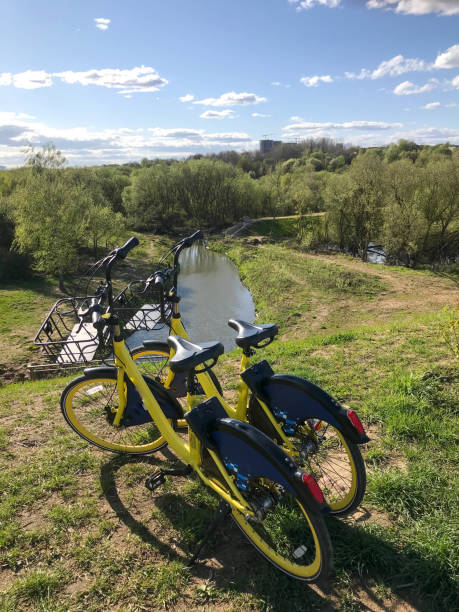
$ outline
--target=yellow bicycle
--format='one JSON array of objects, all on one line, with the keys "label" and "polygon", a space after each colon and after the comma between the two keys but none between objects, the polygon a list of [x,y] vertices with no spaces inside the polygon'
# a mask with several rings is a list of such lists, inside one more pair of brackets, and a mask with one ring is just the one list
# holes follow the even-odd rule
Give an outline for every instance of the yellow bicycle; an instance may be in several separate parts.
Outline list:
[{"label": "yellow bicycle", "polygon": [[[322,489],[334,515],[345,515],[356,509],[363,499],[366,486],[365,465],[358,445],[368,441],[363,426],[354,411],[345,409],[321,388],[309,381],[292,375],[275,375],[267,362],[263,361],[250,365],[256,350],[261,349],[272,341],[277,333],[276,325],[253,325],[243,321],[230,320],[229,325],[237,332],[236,343],[243,351],[240,366],[240,380],[237,404],[234,408],[223,400],[221,387],[214,376],[213,381],[219,392],[219,398],[230,416],[251,423],[281,445],[299,466],[314,474]],[[158,290],[160,320],[168,324],[171,335],[189,340],[180,315],[178,290],[179,262],[180,253],[202,237],[202,232],[197,232],[177,243],[163,259],[160,264],[172,253],[174,257],[170,266],[162,266],[150,277],[150,281]],[[176,373],[169,368],[169,360],[176,349],[163,342],[145,341],[143,345],[132,349],[132,356],[141,370],[162,384],[179,398],[188,395],[188,409],[192,403],[191,395],[203,393],[195,381],[187,381],[186,372]],[[158,437],[152,444],[151,451],[158,447],[165,441]]]},{"label": "yellow bicycle", "polygon": [[[190,387],[197,380],[209,399],[185,413],[176,398],[159,383],[140,372],[124,342],[118,317],[113,311],[113,299],[111,287],[111,269],[116,262],[124,257],[139,242],[133,237],[122,247],[114,250],[105,261],[107,310],[103,312],[100,296],[95,296],[87,309],[77,312],[81,323],[88,322],[106,342],[108,336],[113,347],[114,365],[86,369],[83,375],[70,382],[62,393],[61,406],[65,419],[80,436],[97,446],[108,450],[132,453],[150,452],[166,442],[185,465],[183,469],[161,470],[148,479],[148,488],[154,490],[164,482],[166,475],[184,475],[193,471],[220,497],[220,505],[212,527],[229,513],[247,538],[263,556],[284,573],[303,581],[312,581],[329,574],[332,562],[331,542],[321,514],[328,508],[323,495],[313,476],[298,468],[290,457],[267,436],[248,423],[230,417],[209,372],[224,350],[219,341],[198,345],[179,337],[168,338],[175,354],[169,361],[171,372],[185,373]],[[186,442],[175,430],[180,419],[186,423],[188,434]],[[199,547],[192,560],[199,554]]]},{"label": "yellow bicycle", "polygon": [[[358,445],[368,441],[362,425],[354,411],[345,409],[327,393],[309,381],[290,375],[274,375],[268,363],[264,361],[250,365],[254,352],[273,340],[277,332],[276,325],[252,325],[245,322],[232,320],[229,324],[238,332],[236,343],[242,350],[238,399],[235,408],[223,399],[221,387],[212,370],[208,374],[217,390],[219,399],[229,416],[252,424],[280,445],[294,460],[298,466],[313,474],[319,484],[334,515],[344,515],[353,511],[361,502],[366,488],[365,466]],[[119,428],[104,412],[119,396],[119,383],[113,371],[104,373],[103,380],[97,370],[92,370],[71,387],[66,401],[72,405],[74,412],[81,413],[80,420],[91,419],[86,428],[94,436],[86,438],[104,449],[116,452],[136,454],[147,454],[162,448],[167,442],[153,421],[133,422],[129,428]],[[180,253],[203,235],[200,231],[174,245],[159,263],[157,271],[145,281],[134,281],[113,299],[114,309],[122,321],[125,329],[132,329],[137,321],[142,328],[166,325],[176,338],[188,339],[179,310],[180,299],[177,292]],[[147,341],[141,346],[131,350],[132,357],[141,371],[177,397],[186,397],[186,410],[190,409],[195,402],[194,396],[209,392],[185,371],[175,372],[168,365],[176,349],[163,342]],[[135,304],[148,300],[154,303],[142,308],[130,308],[132,295],[143,298]],[[177,425],[187,426],[183,419],[178,418]],[[99,293],[102,297],[107,290],[102,287]],[[168,262],[169,255],[173,255],[173,262]]]}]

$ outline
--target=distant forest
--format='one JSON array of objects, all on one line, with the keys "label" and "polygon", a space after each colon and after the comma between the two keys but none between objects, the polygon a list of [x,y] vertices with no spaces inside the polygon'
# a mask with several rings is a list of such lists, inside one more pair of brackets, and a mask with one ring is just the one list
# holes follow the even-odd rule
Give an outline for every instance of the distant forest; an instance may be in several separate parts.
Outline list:
[{"label": "distant forest", "polygon": [[[68,167],[61,153],[51,144],[40,150],[29,149],[24,167],[0,171],[0,281],[21,277],[35,270],[61,276],[74,270],[80,254],[94,257],[124,239],[128,231],[134,230],[161,233],[183,233],[197,227],[213,231],[221,230],[244,217],[300,215],[296,240],[299,247],[310,250],[329,243],[365,259],[370,242],[382,245],[390,261],[412,266],[422,263],[452,261],[459,253],[459,147],[448,144],[429,146],[403,140],[385,147],[365,149],[346,145],[325,138],[275,146],[269,153],[228,151],[217,154],[193,156],[183,161],[157,159],[125,164],[87,167]],[[322,211],[328,212],[316,223],[301,222],[304,214]]]}]

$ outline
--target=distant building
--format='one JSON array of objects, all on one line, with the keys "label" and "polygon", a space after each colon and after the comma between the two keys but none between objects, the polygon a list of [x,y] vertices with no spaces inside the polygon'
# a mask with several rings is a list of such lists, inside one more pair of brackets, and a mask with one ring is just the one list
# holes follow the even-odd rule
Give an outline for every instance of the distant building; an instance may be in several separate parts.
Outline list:
[{"label": "distant building", "polygon": [[282,144],[282,141],[268,140],[260,140],[259,142],[260,148],[260,152],[263,154],[269,153],[274,147]]}]

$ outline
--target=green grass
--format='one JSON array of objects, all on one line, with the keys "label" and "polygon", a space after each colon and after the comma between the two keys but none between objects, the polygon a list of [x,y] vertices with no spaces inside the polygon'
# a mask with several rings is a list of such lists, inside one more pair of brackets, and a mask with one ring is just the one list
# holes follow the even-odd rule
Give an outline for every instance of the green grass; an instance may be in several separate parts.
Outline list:
[{"label": "green grass", "polygon": [[4,369],[7,374],[9,369],[32,360],[36,351],[32,344],[34,338],[44,318],[57,298],[57,282],[44,278],[38,278],[18,283],[11,283],[0,287],[0,346],[1,350],[0,365],[0,372]]},{"label": "green grass", "polygon": [[274,219],[258,221],[251,227],[251,234],[267,236],[273,238],[278,238],[297,237],[298,219],[294,218],[285,218],[283,219]]},{"label": "green grass", "polygon": [[[174,464],[174,456],[160,453],[148,458],[121,458],[89,448],[63,422],[58,405],[60,394],[69,377],[5,385],[0,388],[0,563],[0,612],[132,610],[183,609],[284,611],[305,610],[362,610],[367,592],[382,608],[400,608],[406,603],[423,612],[454,610],[458,564],[456,539],[457,489],[457,404],[459,369],[440,334],[446,314],[426,300],[430,281],[441,291],[455,295],[449,280],[432,272],[370,266],[354,269],[349,258],[336,257],[320,260],[278,243],[252,248],[237,240],[222,246],[239,265],[244,281],[253,292],[259,320],[279,323],[282,337],[256,356],[268,359],[276,372],[288,372],[308,378],[357,411],[370,431],[371,442],[367,446],[368,488],[359,520],[327,520],[335,551],[336,576],[328,594],[295,582],[265,563],[229,521],[204,550],[203,558],[213,558],[212,563],[186,568],[187,557],[204,533],[218,501],[194,478],[169,479],[164,487],[150,494],[144,487],[145,477],[165,462]],[[24,326],[17,322],[1,335],[5,346],[45,309],[46,289],[30,286],[12,289],[23,300]],[[226,387],[236,389],[237,352],[226,356],[218,367]],[[410,287],[402,295],[400,285]],[[11,316],[4,300],[4,313]]]},{"label": "green grass", "polygon": [[244,242],[235,241],[220,245],[219,249],[235,261],[239,267],[242,280],[250,289],[254,297],[260,320],[274,320],[281,325],[287,326],[295,322],[297,318],[310,310],[310,316],[314,316],[315,309],[342,296],[357,297],[370,301],[385,289],[384,281],[373,275],[345,269],[333,263],[318,261],[312,258],[305,258],[303,254],[295,250],[286,248],[280,245],[267,245],[262,248],[248,247]]}]

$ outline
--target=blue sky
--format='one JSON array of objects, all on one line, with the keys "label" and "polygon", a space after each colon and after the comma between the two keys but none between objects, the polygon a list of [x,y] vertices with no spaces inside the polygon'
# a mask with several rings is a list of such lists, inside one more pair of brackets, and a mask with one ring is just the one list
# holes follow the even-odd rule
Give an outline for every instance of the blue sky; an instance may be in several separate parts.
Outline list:
[{"label": "blue sky", "polygon": [[72,165],[133,161],[148,157],[184,157],[191,154],[232,149],[255,150],[261,137],[291,141],[324,136],[363,146],[386,144],[405,137],[427,145],[448,141],[459,145],[459,0],[232,0],[135,0],[129,3],[116,0],[3,0],[0,27],[0,166],[22,165],[25,147],[54,142]]}]

